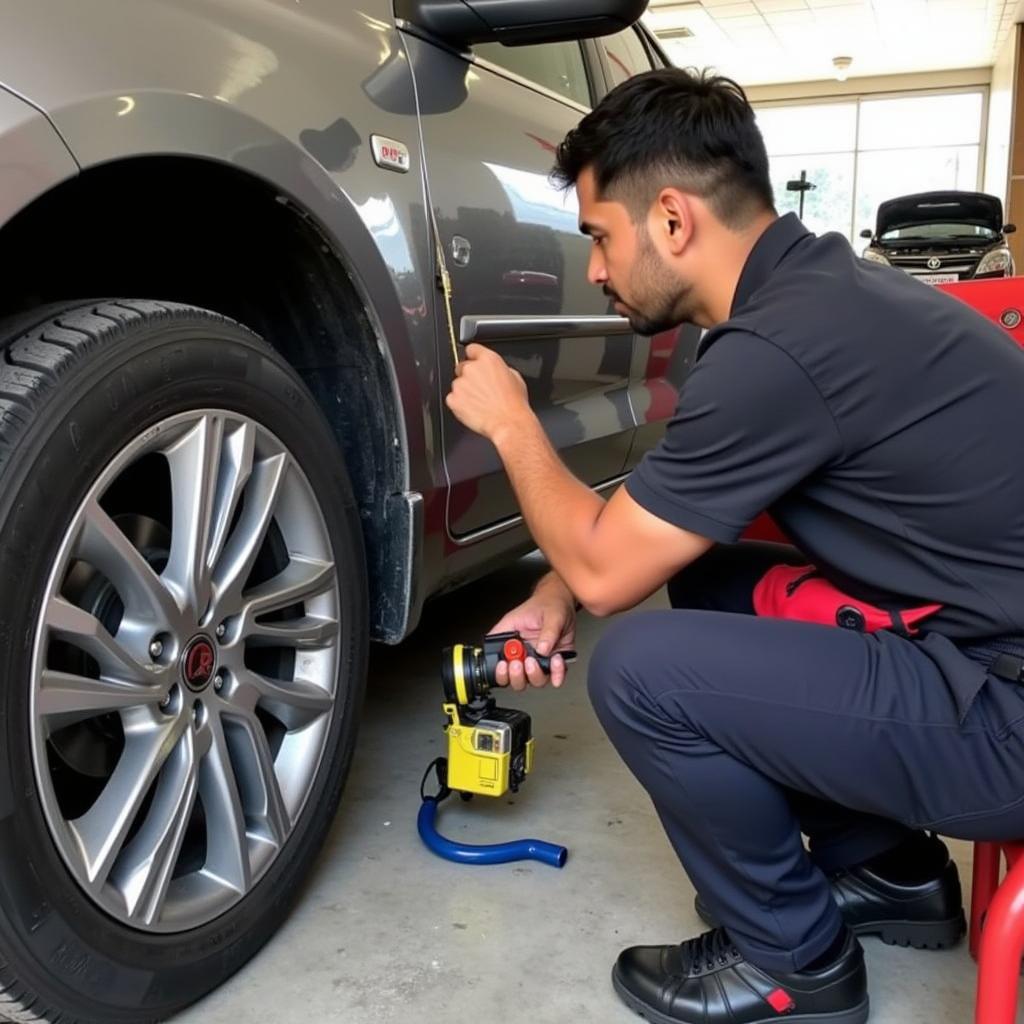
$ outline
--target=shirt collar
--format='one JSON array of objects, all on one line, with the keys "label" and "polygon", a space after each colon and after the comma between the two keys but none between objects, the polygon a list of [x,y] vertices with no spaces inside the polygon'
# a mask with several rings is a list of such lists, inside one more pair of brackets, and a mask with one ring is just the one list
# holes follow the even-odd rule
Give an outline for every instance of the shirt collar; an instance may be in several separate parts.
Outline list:
[{"label": "shirt collar", "polygon": [[798,218],[792,211],[774,220],[757,240],[748,257],[738,282],[729,317],[734,316],[769,278],[784,257],[796,243],[811,234]]}]

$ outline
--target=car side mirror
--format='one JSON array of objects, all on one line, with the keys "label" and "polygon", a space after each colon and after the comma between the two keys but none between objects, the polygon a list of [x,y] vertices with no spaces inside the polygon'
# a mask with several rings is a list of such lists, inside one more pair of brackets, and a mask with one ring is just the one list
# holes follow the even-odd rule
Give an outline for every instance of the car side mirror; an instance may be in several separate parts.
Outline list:
[{"label": "car side mirror", "polygon": [[446,42],[463,47],[486,42],[500,42],[510,46],[556,42],[609,35],[622,31],[637,22],[647,6],[647,0],[455,0],[396,0],[395,11],[397,17],[423,29]]},{"label": "car side mirror", "polygon": [[1015,233],[1016,229],[1015,225],[1011,223],[1012,224],[1004,224],[1002,230],[1005,235]]},{"label": "car side mirror", "polygon": [[860,237],[866,239],[871,239],[873,234],[870,229],[863,229],[860,233]]}]

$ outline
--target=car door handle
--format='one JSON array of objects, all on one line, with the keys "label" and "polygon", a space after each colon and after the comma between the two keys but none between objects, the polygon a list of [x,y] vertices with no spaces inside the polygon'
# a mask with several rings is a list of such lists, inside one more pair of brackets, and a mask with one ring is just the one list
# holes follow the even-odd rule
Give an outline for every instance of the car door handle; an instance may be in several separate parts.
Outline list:
[{"label": "car door handle", "polygon": [[559,288],[560,282],[558,276],[549,273],[529,270],[509,270],[502,275],[502,281],[504,285],[521,288]]},{"label": "car door handle", "polygon": [[600,315],[594,316],[511,316],[493,315],[471,316],[462,316],[460,323],[460,343],[467,344],[472,342],[529,341],[545,338],[571,338],[602,337],[633,334],[633,329],[626,317]]}]

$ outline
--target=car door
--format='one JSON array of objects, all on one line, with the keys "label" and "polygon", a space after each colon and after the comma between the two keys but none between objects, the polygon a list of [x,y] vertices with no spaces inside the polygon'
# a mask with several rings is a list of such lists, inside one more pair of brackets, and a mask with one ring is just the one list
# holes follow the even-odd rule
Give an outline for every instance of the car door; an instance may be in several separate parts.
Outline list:
[{"label": "car door", "polygon": [[[566,464],[580,478],[593,486],[617,477],[623,470],[635,427],[628,397],[633,338],[624,319],[614,316],[608,297],[586,280],[590,241],[579,233],[576,193],[559,191],[549,180],[557,145],[586,112],[593,96],[592,44],[573,42],[508,48],[495,43],[478,46],[473,54],[460,54],[410,34],[407,46],[417,85],[430,205],[451,283],[451,308],[454,327],[499,352],[526,379],[531,405]],[[463,539],[518,515],[516,500],[493,445],[459,425],[442,403],[444,458],[449,482],[448,531]],[[454,361],[445,326],[439,332],[439,389],[443,397],[451,383]]]},{"label": "car door", "polygon": [[[693,325],[684,325],[651,337],[636,335],[629,384],[630,402],[638,427],[625,469],[632,469],[663,435],[668,419],[674,414],[682,385],[692,365],[702,331]],[[595,41],[608,89],[613,88],[634,75],[656,68],[669,66],[669,62],[651,36],[639,25]]]}]

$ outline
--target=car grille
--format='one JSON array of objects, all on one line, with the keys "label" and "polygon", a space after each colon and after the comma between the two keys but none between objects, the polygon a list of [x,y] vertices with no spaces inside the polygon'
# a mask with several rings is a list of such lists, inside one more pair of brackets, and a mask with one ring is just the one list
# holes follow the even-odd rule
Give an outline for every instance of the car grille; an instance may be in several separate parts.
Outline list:
[{"label": "car grille", "polygon": [[928,260],[934,258],[932,254],[898,254],[890,251],[885,254],[892,265],[904,270],[914,276],[929,274],[947,274],[956,273],[960,279],[970,278],[974,273],[982,254],[981,250],[966,250],[961,252],[954,252],[934,257],[941,260],[940,267],[928,267]]}]

